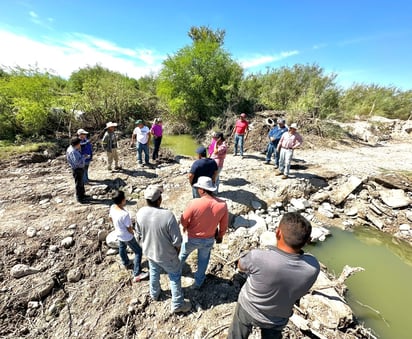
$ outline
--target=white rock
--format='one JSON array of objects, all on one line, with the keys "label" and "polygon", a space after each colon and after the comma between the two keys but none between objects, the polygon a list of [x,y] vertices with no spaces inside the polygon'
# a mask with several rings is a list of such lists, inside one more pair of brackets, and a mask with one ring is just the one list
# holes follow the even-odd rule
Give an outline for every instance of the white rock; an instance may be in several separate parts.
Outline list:
[{"label": "white rock", "polygon": [[293,206],[299,210],[305,210],[305,209],[310,207],[311,206],[308,200],[304,198],[300,198],[296,199],[297,198],[292,198],[290,201],[290,202]]},{"label": "white rock", "polygon": [[68,229],[76,229],[77,228],[77,224],[72,224],[68,226]]},{"label": "white rock", "polygon": [[334,214],[330,211],[326,209],[322,206],[321,205],[318,209],[318,212],[324,216],[328,217],[326,218],[331,218],[331,220],[334,216]]},{"label": "white rock", "polygon": [[37,230],[33,227],[28,227],[26,233],[28,237],[32,238],[36,236],[37,232]]},{"label": "white rock", "polygon": [[48,203],[50,200],[51,199],[46,198],[48,199],[44,199],[39,202],[39,205],[43,205]]},{"label": "white rock", "polygon": [[261,247],[264,247],[268,245],[276,246],[277,242],[276,236],[275,232],[268,231],[264,231],[260,236],[260,243]]},{"label": "white rock", "polygon": [[409,231],[411,228],[409,224],[402,224],[399,226],[399,230],[402,231]]},{"label": "white rock", "polygon": [[314,226],[313,228],[312,226],[311,237],[311,242],[324,241],[326,238],[326,236],[330,235],[330,231],[327,229],[323,227]]},{"label": "white rock", "polygon": [[74,239],[71,237],[68,237],[64,238],[61,242],[61,246],[65,247],[66,248],[70,248],[74,243]]},{"label": "white rock", "polygon": [[57,252],[58,250],[58,246],[54,245],[51,245],[49,248],[49,250],[53,252]]},{"label": "white rock", "polygon": [[106,243],[110,248],[117,249],[119,248],[119,242],[117,238],[116,232],[114,231],[113,231],[109,233],[106,238]]},{"label": "white rock", "polygon": [[118,250],[117,250],[113,248],[109,248],[106,253],[106,255],[114,255],[118,254]]},{"label": "white rock", "polygon": [[10,271],[11,276],[18,279],[19,278],[29,275],[34,274],[40,272],[40,270],[36,269],[24,264],[18,264],[14,266],[13,266]]},{"label": "white rock", "polygon": [[63,201],[63,199],[57,197],[54,199],[56,203],[62,203]]}]

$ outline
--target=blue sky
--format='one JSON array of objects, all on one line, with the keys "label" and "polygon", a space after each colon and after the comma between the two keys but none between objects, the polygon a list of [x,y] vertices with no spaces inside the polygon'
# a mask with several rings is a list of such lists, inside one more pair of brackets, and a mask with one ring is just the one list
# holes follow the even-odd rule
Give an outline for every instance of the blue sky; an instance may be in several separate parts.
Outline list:
[{"label": "blue sky", "polygon": [[295,64],[317,64],[325,70],[325,74],[338,73],[337,82],[341,87],[348,87],[354,83],[394,86],[402,90],[412,90],[412,0],[377,1],[365,0],[263,0],[245,1],[205,0],[201,1],[175,0],[145,0],[0,0],[0,66],[21,66],[36,65],[41,69],[49,69],[66,78],[74,71],[85,66],[99,64],[107,68],[135,78],[158,72],[164,59],[192,42],[187,34],[191,26],[207,26],[213,30],[220,29],[226,31],[224,49],[245,68],[245,73],[265,72],[269,68],[289,67]]}]

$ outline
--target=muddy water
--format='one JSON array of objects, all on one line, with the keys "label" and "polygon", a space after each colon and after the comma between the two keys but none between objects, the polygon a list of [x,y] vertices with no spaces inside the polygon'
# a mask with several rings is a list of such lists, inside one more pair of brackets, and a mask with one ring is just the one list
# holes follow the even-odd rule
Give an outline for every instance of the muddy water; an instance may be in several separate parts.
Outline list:
[{"label": "muddy water", "polygon": [[[193,137],[189,135],[163,135],[161,147],[169,148],[177,155],[192,156],[196,156],[195,150],[199,145]],[[206,146],[208,145],[203,145]]]},{"label": "muddy water", "polygon": [[349,278],[346,283],[349,289],[346,297],[350,306],[357,317],[367,327],[372,328],[379,338],[394,338],[401,339],[412,338],[412,317],[410,309],[412,302],[412,246],[376,230],[365,227],[358,227],[353,232],[343,231],[335,228],[331,228],[332,234],[325,242],[308,246],[306,250],[317,256],[320,261],[327,266],[329,270],[339,276],[344,265],[365,267],[365,272],[360,272]]}]

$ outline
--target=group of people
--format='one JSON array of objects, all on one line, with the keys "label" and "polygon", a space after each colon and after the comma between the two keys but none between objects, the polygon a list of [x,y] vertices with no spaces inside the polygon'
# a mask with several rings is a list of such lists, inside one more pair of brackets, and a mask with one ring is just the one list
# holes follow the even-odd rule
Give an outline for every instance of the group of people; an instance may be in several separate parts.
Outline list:
[{"label": "group of people", "polygon": [[[153,300],[159,300],[161,292],[160,275],[164,270],[168,275],[172,297],[171,313],[188,312],[191,308],[191,303],[184,300],[181,283],[182,268],[187,258],[192,252],[197,250],[197,270],[194,275],[194,284],[190,287],[196,290],[201,288],[204,282],[212,248],[215,242],[221,242],[227,230],[229,217],[226,202],[216,197],[213,192],[217,189],[210,178],[201,176],[194,185],[200,197],[190,201],[179,220],[182,227],[182,232],[173,213],[167,209],[161,208],[163,187],[159,185],[150,185],[145,189],[144,194],[146,205],[137,211],[135,228],[132,224],[129,212],[125,209],[126,199],[123,191],[115,191],[109,215],[119,240],[119,254],[123,265],[129,269],[130,263],[126,251],[127,245],[135,254],[133,269],[134,281],[138,282],[150,276],[149,290],[150,296]],[[142,272],[141,267],[142,253],[146,256],[149,264],[149,272]],[[183,242],[182,233],[188,235]],[[136,238],[140,240],[141,246],[137,243]]]},{"label": "group of people", "polygon": [[[180,218],[181,230],[177,220],[172,211],[161,207],[163,187],[159,185],[149,185],[143,193],[147,205],[137,210],[135,227],[133,227],[129,212],[125,209],[126,199],[123,191],[116,191],[113,196],[113,204],[110,209],[110,215],[119,239],[119,252],[123,265],[130,268],[130,263],[125,249],[128,245],[135,254],[133,269],[134,281],[138,282],[149,277],[149,293],[152,300],[159,301],[161,294],[160,276],[163,271],[168,275],[171,294],[171,313],[188,313],[192,307],[190,300],[185,300],[181,281],[183,265],[188,257],[193,251],[197,251],[197,270],[194,274],[194,282],[188,289],[200,291],[204,283],[212,249],[215,243],[221,243],[228,228],[228,210],[226,202],[215,196],[216,187],[209,177],[201,176],[193,186],[197,189],[200,197],[190,201]],[[293,311],[293,306],[296,301],[307,293],[316,280],[321,266],[315,257],[303,252],[302,248],[308,242],[311,232],[311,223],[296,211],[284,214],[276,230],[277,243],[260,249],[253,249],[240,257],[237,265],[239,270],[248,276],[240,292],[227,338],[248,338],[254,326],[261,328],[262,338],[282,338],[281,333]],[[142,253],[147,259],[150,272],[142,272],[141,267]],[[183,241],[182,233],[187,235]]]},{"label": "group of people", "polygon": [[[149,277],[149,293],[152,300],[159,300],[161,295],[160,274],[167,272],[172,298],[171,313],[189,312],[192,306],[191,301],[185,300],[181,280],[183,268],[187,259],[192,252],[197,251],[197,269],[190,289],[200,290],[204,284],[212,249],[215,243],[220,243],[228,229],[229,213],[226,202],[218,197],[219,175],[223,167],[227,149],[223,133],[215,132],[208,148],[201,146],[196,150],[198,158],[192,165],[189,174],[193,197],[178,220],[171,210],[161,208],[163,189],[162,185],[149,185],[144,192],[145,206],[137,211],[135,224],[126,208],[127,200],[124,192],[119,190],[113,193],[109,216],[117,233],[120,260],[125,267],[133,270],[133,279],[136,283]],[[247,338],[254,327],[260,327],[263,338],[282,338],[281,333],[293,311],[293,304],[311,288],[319,273],[320,267],[316,258],[303,252],[302,248],[310,238],[311,228],[310,222],[296,212],[284,214],[276,230],[277,243],[262,249],[253,249],[238,259],[238,271],[246,273],[247,279],[240,292],[227,338]],[[302,138],[297,132],[296,123],[286,127],[284,119],[279,119],[268,135],[269,143],[265,162],[270,163],[273,154],[275,164],[283,178],[288,176],[293,150],[302,144]],[[79,202],[86,202],[84,186],[88,181],[88,166],[93,157],[91,144],[87,137],[89,133],[80,128],[67,151],[67,160],[73,171],[76,187],[76,197]],[[148,144],[153,136],[155,146],[152,159],[157,160],[162,136],[162,120],[157,118],[150,129],[137,119],[131,142],[136,144],[138,163],[149,164]],[[120,169],[115,131],[116,123],[108,122],[102,142],[107,154],[108,168]],[[249,131],[246,115],[242,114],[233,130],[235,141],[234,155],[243,156],[243,145]],[[149,272],[142,270],[143,255],[148,259]],[[133,263],[128,257],[127,246],[135,253]]]}]

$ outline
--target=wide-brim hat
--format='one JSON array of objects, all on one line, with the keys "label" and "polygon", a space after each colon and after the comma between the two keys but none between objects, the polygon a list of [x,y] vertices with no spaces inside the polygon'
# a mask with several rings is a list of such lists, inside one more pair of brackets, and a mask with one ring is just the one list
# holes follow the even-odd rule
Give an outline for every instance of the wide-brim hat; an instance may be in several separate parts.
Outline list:
[{"label": "wide-brim hat", "polygon": [[106,122],[106,128],[115,127],[117,127],[117,123],[112,122],[108,122],[107,124]]},{"label": "wide-brim hat", "polygon": [[296,123],[292,123],[289,127],[290,129],[294,129],[297,130],[298,129],[298,125]]},{"label": "wide-brim hat", "polygon": [[202,189],[213,192],[217,190],[217,188],[212,181],[213,180],[209,177],[205,176],[200,176],[195,184],[193,184],[193,187]]}]

